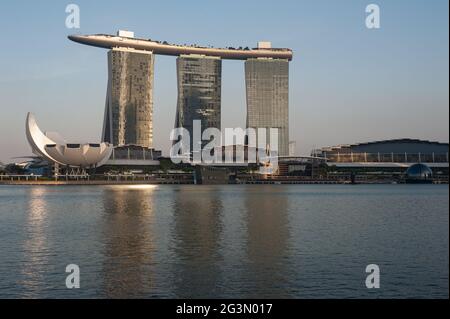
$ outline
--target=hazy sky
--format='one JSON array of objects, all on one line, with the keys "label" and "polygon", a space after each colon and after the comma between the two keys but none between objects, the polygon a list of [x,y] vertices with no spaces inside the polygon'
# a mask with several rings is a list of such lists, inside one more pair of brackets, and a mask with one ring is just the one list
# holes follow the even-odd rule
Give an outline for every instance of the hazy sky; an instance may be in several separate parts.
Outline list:
[{"label": "hazy sky", "polygon": [[[28,111],[34,112],[43,130],[60,132],[69,141],[99,141],[101,133],[107,82],[107,50],[80,45],[66,39],[69,34],[115,33],[117,29],[133,30],[138,37],[166,40],[171,43],[192,43],[222,47],[256,46],[257,41],[268,40],[276,47],[288,47],[294,49],[294,58],[290,65],[290,139],[297,141],[297,154],[308,154],[313,147],[404,137],[427,139],[449,142],[449,82],[448,1],[381,0],[278,1],[246,0],[182,1],[16,1],[2,1],[0,8],[0,161],[9,162],[12,157],[31,153],[25,137],[25,118]],[[168,154],[169,133],[174,123],[176,103],[176,73],[174,57],[157,56],[155,64],[154,115],[154,146]],[[223,64],[222,111],[222,127],[244,127],[245,121],[244,62],[224,60]],[[367,29],[365,25],[365,7],[372,2],[381,7],[381,30]],[[65,8],[68,3],[77,3],[81,10],[81,29],[65,28]]]}]

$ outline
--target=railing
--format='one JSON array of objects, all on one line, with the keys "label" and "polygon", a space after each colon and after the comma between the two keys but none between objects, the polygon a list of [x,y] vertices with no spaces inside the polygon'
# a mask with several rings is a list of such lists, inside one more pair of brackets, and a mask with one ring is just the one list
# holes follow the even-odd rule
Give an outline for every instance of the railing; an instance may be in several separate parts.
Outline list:
[{"label": "railing", "polygon": [[157,181],[162,179],[169,180],[189,180],[193,178],[192,173],[173,174],[161,173],[156,174],[109,174],[93,176],[94,178],[110,181],[118,180],[117,181],[123,180],[128,181],[139,181],[137,180],[146,181]]},{"label": "railing", "polygon": [[0,181],[12,181],[16,180],[21,181],[19,180],[24,180],[28,181],[29,180],[33,180],[37,181],[38,179],[42,177],[42,175],[0,175]]},{"label": "railing", "polygon": [[351,153],[341,153],[337,152],[339,153],[325,154],[325,156],[329,162],[336,162],[340,163],[351,162],[362,162],[371,163],[375,162],[382,163],[448,163],[449,161],[448,153]]},{"label": "railing", "polygon": [[94,184],[123,183],[145,183],[168,184],[193,184],[193,174],[191,173],[174,174],[164,173],[159,173],[157,174],[116,174],[94,175],[61,175],[57,178],[53,177],[44,177],[41,175],[0,175],[0,184],[47,184],[58,183],[62,184],[67,183]]}]

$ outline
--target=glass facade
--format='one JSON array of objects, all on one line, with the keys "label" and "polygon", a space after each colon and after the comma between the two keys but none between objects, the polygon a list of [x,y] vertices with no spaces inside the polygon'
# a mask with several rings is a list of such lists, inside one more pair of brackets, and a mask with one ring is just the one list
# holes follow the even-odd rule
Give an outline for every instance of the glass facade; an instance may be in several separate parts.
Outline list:
[{"label": "glass facade", "polygon": [[348,144],[326,147],[312,151],[311,155],[327,158],[329,162],[344,163],[436,163],[448,163],[448,143],[441,143],[437,142],[413,139],[396,139],[392,140],[379,141],[355,144]]},{"label": "glass facade", "polygon": [[245,75],[246,87],[247,109],[247,127],[252,128],[267,128],[267,134],[266,141],[269,142],[269,128],[278,128],[278,152],[279,156],[285,156],[289,155],[289,104],[288,99],[289,77],[289,64],[288,60],[278,59],[270,59],[262,58],[260,59],[250,59],[245,62]]},{"label": "glass facade", "polygon": [[[177,74],[178,92],[177,107],[175,123],[175,128],[183,127],[189,131],[191,138],[191,144],[190,149],[193,150],[192,140],[193,132],[193,120],[200,120],[202,132],[208,128],[216,128],[221,129],[221,79],[222,63],[221,58],[190,55],[183,55],[177,58]],[[202,148],[209,141],[203,141]]]},{"label": "glass facade", "polygon": [[110,159],[115,160],[157,160],[162,155],[161,151],[147,148],[134,145],[130,145],[126,146],[122,146],[114,148]]},{"label": "glass facade", "polygon": [[152,132],[153,99],[154,55],[150,52],[121,48],[114,48],[108,52],[108,84],[103,131],[103,141],[111,143],[115,146],[130,145],[136,145],[149,148],[152,148],[153,130]]}]

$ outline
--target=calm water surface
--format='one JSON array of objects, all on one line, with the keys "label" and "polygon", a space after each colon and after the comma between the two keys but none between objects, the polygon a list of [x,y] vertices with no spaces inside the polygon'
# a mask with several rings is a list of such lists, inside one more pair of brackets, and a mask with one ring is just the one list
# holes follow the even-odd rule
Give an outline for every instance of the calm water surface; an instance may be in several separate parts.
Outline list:
[{"label": "calm water surface", "polygon": [[[163,185],[159,186],[67,186],[63,187],[29,186],[0,186],[0,297],[5,298],[174,298],[239,298],[391,298],[449,298],[449,190],[447,185],[230,185],[219,186]],[[76,263],[81,269],[81,288],[70,290],[65,288],[65,266]],[[381,268],[381,288],[369,290],[365,287],[365,266],[374,263]]]}]

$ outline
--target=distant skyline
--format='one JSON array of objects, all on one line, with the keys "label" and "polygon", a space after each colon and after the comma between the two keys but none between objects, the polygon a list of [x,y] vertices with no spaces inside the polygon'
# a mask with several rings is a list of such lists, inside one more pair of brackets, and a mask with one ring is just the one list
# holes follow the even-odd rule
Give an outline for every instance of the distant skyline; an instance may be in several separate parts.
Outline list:
[{"label": "distant skyline", "polygon": [[[212,45],[218,47],[256,46],[257,41],[271,41],[274,47],[292,48],[295,56],[290,64],[290,139],[296,141],[297,154],[308,154],[314,148],[344,143],[353,143],[395,138],[416,138],[444,142],[449,141],[449,83],[448,0],[426,1],[376,1],[372,0],[328,1],[195,1],[69,1],[65,2],[53,0],[40,3],[25,1],[4,2],[0,14],[0,27],[2,31],[0,58],[0,161],[7,163],[15,156],[32,155],[25,136],[25,120],[28,110],[34,113],[43,129],[58,132],[72,141],[100,141],[103,121],[107,82],[107,50],[80,45],[66,39],[69,34],[115,33],[119,29],[131,30],[139,37],[184,44]],[[175,57],[157,56],[155,60],[154,120],[153,136],[155,147],[167,155],[170,144],[169,134],[174,125],[177,99],[176,80],[176,61]],[[243,62],[225,60],[222,67],[222,127],[245,127],[246,109]],[[371,3],[379,4],[381,11],[381,29],[367,29],[365,25],[365,7]],[[81,9],[81,29],[67,29],[65,8],[70,3],[76,3]]]}]

